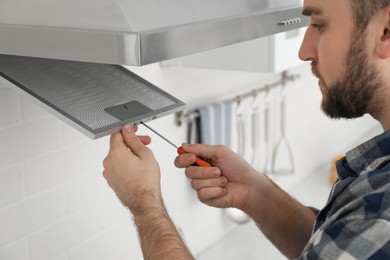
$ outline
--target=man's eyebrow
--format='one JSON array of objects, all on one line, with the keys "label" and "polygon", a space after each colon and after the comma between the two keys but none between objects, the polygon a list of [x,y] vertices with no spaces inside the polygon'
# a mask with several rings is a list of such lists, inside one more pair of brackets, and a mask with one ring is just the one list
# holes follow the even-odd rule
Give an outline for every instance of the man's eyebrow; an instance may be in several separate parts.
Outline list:
[{"label": "man's eyebrow", "polygon": [[322,14],[322,10],[319,9],[314,7],[305,7],[302,12],[303,15],[305,16],[318,15]]}]

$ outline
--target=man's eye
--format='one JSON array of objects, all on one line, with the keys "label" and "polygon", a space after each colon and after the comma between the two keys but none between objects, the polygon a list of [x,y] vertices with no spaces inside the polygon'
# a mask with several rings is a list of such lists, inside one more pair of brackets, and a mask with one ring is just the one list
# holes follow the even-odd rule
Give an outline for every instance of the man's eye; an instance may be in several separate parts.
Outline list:
[{"label": "man's eye", "polygon": [[323,29],[323,25],[322,24],[314,23],[310,25],[319,32],[321,32]]}]

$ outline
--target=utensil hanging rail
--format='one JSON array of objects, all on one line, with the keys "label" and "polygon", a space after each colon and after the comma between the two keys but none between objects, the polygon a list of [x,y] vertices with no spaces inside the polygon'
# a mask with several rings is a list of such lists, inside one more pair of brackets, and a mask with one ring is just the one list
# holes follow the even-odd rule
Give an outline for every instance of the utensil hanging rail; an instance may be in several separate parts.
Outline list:
[{"label": "utensil hanging rail", "polygon": [[[253,89],[252,91],[246,92],[240,95],[237,95],[231,99],[232,101],[236,102],[247,98],[252,97],[264,91],[268,91],[276,87],[283,86],[285,86],[288,82],[292,82],[299,78],[301,76],[298,74],[290,74],[289,75],[287,71],[285,71],[281,73],[281,79],[270,84],[266,84],[258,88]],[[192,109],[194,110],[183,111],[177,112],[175,115],[175,121],[177,125],[177,126],[181,126],[181,124],[186,123],[188,123],[192,121],[196,118],[200,116],[196,109]]]}]

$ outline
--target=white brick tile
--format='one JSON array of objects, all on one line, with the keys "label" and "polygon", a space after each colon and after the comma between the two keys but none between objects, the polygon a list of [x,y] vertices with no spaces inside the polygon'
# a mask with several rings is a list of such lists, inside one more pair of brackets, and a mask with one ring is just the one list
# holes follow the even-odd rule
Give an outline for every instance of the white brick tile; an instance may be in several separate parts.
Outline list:
[{"label": "white brick tile", "polygon": [[30,260],[46,260],[65,252],[67,250],[78,245],[99,232],[99,225],[96,217],[97,213],[96,207],[91,207],[75,215],[69,217],[46,228],[35,233],[30,236]]},{"label": "white brick tile", "polygon": [[1,88],[0,91],[0,128],[6,127],[17,123],[21,122],[21,118],[20,103],[18,94],[14,91],[8,88]]},{"label": "white brick tile", "polygon": [[140,245],[138,244],[139,245],[129,246],[124,250],[123,250],[112,257],[108,258],[108,260],[116,260],[135,259],[144,259]]},{"label": "white brick tile", "polygon": [[69,212],[72,212],[88,206],[93,203],[97,202],[108,196],[112,195],[112,192],[102,174],[100,170],[91,174],[82,175],[82,177],[75,179],[70,182],[66,184],[66,199],[68,207]]},{"label": "white brick tile", "polygon": [[23,120],[30,120],[49,116],[50,114],[45,110],[39,106],[36,102],[40,102],[38,101],[34,101],[32,97],[27,95],[28,94],[22,94],[21,97],[21,106],[22,116]]},{"label": "white brick tile", "polygon": [[62,144],[59,125],[59,121],[51,118],[48,118],[39,120],[14,127],[0,130],[0,167],[5,167],[12,164],[24,161],[28,159],[58,148]]},{"label": "white brick tile", "polygon": [[13,166],[0,170],[0,208],[12,202],[22,199],[24,196],[24,190],[22,170],[20,165]]},{"label": "white brick tile", "polygon": [[107,147],[98,142],[91,141],[75,146],[69,147],[65,149],[54,152],[46,156],[37,158],[26,163],[24,168],[26,184],[26,190],[27,194],[33,194],[40,191],[55,185],[61,184],[77,176],[102,168],[102,162],[107,153]]},{"label": "white brick tile", "polygon": [[67,253],[64,253],[60,255],[50,259],[51,260],[68,260],[68,257]]},{"label": "white brick tile", "polygon": [[28,246],[27,239],[21,239],[4,247],[0,248],[0,259],[7,260],[29,260],[28,251]]},{"label": "white brick tile", "polygon": [[63,135],[64,145],[74,144],[80,142],[84,142],[88,140],[89,140],[89,138],[80,132],[69,125],[63,122],[62,121],[61,127],[62,125],[62,129]]},{"label": "white brick tile", "polygon": [[224,210],[209,207],[205,205],[199,204],[190,209],[188,209],[185,214],[178,218],[175,222],[182,235],[183,238],[190,247],[193,253],[197,254],[220,239],[225,235],[237,227],[237,224],[228,217]]},{"label": "white brick tile", "polygon": [[[69,252],[69,260],[83,260],[87,259],[102,260],[106,260],[111,257],[117,254],[117,252],[121,251],[132,246],[139,246],[138,238],[134,228],[130,223],[126,221],[120,224],[113,228],[100,233],[97,236]],[[132,259],[137,259],[135,258],[129,258]]]},{"label": "white brick tile", "polygon": [[11,242],[20,237],[49,224],[61,217],[65,216],[65,210],[64,193],[62,188],[58,188],[38,195],[6,207],[0,210],[0,246]]},{"label": "white brick tile", "polygon": [[116,223],[120,222],[127,219],[130,219],[131,217],[130,211],[124,206],[123,205],[116,196],[114,193],[111,197],[99,203],[99,219],[102,230],[111,227]]}]

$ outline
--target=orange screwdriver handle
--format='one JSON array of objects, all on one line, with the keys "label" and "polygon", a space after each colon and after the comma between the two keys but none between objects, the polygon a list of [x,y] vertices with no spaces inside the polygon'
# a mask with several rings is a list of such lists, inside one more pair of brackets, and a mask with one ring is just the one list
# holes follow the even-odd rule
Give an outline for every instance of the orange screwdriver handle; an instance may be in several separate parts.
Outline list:
[{"label": "orange screwdriver handle", "polygon": [[[197,156],[196,157],[195,165],[202,167],[212,167],[212,165],[208,162],[206,160],[202,159]],[[177,151],[179,155],[180,154],[184,154],[186,153],[182,147],[179,147]]]}]

